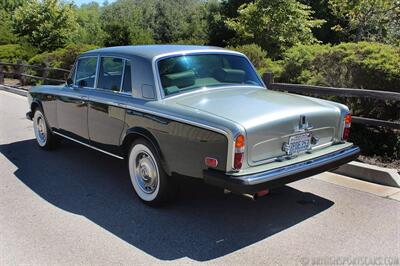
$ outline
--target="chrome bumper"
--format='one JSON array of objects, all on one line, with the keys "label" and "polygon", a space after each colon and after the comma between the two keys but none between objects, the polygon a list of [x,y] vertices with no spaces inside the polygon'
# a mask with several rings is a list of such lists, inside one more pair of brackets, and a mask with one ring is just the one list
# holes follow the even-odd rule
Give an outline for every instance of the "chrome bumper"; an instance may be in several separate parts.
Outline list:
[{"label": "chrome bumper", "polygon": [[238,176],[229,175],[218,171],[209,169],[204,171],[204,182],[238,192],[243,193],[253,193],[266,188],[270,188],[282,185],[336,168],[354,159],[358,156],[360,150],[357,146],[353,146],[337,151],[312,159],[289,165],[253,174]]}]

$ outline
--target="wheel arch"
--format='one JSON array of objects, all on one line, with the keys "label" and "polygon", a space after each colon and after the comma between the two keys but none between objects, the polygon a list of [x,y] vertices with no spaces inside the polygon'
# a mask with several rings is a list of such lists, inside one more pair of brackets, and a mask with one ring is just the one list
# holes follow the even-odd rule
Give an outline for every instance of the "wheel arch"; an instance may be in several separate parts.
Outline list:
[{"label": "wheel arch", "polygon": [[163,169],[168,175],[171,175],[170,170],[163,155],[160,147],[158,142],[152,133],[148,130],[144,128],[140,127],[132,127],[134,128],[129,128],[125,133],[121,142],[121,146],[123,155],[126,159],[128,156],[128,154],[130,150],[131,144],[136,140],[140,138],[142,138],[148,141],[153,147],[159,158],[160,158]]},{"label": "wheel arch", "polygon": [[40,108],[43,113],[43,108],[41,102],[37,100],[36,100],[32,101],[32,102],[30,106],[31,112],[32,110],[32,116],[33,114],[36,109],[36,108]]}]

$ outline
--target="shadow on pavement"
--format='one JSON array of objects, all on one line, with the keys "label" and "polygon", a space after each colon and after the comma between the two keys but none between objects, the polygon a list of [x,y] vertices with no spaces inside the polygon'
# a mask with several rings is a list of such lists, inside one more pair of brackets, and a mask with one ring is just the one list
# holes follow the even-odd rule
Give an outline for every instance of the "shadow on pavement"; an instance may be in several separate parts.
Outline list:
[{"label": "shadow on pavement", "polygon": [[33,139],[9,144],[0,145],[0,150],[17,168],[15,176],[32,190],[50,203],[64,210],[84,216],[128,243],[161,260],[172,260],[186,257],[199,261],[206,261],[220,257],[265,239],[321,212],[332,206],[333,202],[310,193],[306,193],[286,186],[255,202],[236,195],[224,195],[221,190],[206,185],[199,181],[187,180],[181,187],[180,196],[176,203],[166,207],[156,209],[145,206],[134,195],[124,161],[113,158],[69,142],[62,144],[56,151],[46,152],[39,149]]}]

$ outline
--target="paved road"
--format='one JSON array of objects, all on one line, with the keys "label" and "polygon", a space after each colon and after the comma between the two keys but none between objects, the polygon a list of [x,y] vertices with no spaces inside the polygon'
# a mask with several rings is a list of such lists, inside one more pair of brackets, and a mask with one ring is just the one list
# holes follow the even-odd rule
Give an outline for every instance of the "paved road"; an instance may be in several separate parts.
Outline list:
[{"label": "paved road", "polygon": [[145,206],[134,196],[124,162],[72,143],[64,143],[54,152],[40,151],[33,138],[31,122],[24,118],[27,107],[26,98],[0,91],[0,265],[32,264],[39,265],[69,265],[154,264],[162,262],[185,264],[201,262],[238,265],[263,264],[310,264],[318,262],[340,262],[345,259],[361,260],[365,257],[370,260],[399,262],[400,240],[400,202],[327,182],[322,180],[325,174],[293,183],[255,202],[239,196],[224,195],[221,191],[193,181],[182,184],[180,199],[176,204],[160,209],[153,209]]}]

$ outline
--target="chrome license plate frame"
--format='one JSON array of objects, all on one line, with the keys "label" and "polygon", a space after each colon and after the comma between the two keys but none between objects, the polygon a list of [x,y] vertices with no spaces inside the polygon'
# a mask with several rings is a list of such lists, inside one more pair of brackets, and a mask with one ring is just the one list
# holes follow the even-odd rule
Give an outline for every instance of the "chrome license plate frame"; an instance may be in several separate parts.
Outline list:
[{"label": "chrome license plate frame", "polygon": [[312,134],[310,132],[306,132],[306,133],[297,134],[289,137],[289,138],[287,146],[287,154],[290,155],[295,155],[308,151],[309,149],[310,151]]}]

